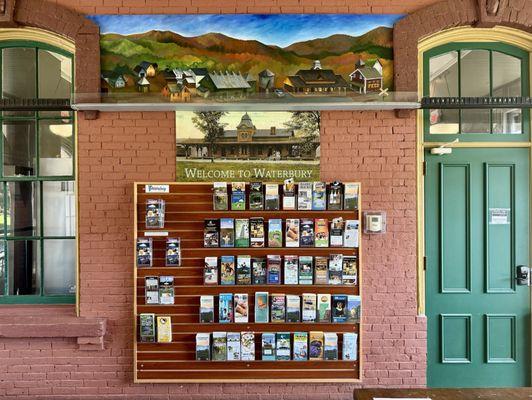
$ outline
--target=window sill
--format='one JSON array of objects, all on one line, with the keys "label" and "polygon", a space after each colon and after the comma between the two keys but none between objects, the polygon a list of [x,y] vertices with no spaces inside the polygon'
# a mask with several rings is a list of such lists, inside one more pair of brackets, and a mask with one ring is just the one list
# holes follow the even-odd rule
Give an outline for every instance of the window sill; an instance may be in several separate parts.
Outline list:
[{"label": "window sill", "polygon": [[70,305],[64,306],[51,306],[26,305],[22,306],[0,306],[0,338],[76,338],[80,350],[104,350],[104,338],[106,331],[106,319],[77,317],[75,313],[75,307]]}]

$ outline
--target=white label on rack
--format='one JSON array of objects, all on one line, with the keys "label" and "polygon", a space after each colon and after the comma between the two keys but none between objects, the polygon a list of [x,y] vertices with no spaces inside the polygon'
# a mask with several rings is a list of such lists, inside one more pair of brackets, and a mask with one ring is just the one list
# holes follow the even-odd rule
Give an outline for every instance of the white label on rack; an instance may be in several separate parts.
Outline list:
[{"label": "white label on rack", "polygon": [[160,236],[166,237],[170,234],[166,231],[148,231],[144,232],[144,234],[145,237],[149,237]]},{"label": "white label on rack", "polygon": [[157,185],[147,184],[149,185],[145,185],[145,192],[148,193],[169,193],[169,185]]}]

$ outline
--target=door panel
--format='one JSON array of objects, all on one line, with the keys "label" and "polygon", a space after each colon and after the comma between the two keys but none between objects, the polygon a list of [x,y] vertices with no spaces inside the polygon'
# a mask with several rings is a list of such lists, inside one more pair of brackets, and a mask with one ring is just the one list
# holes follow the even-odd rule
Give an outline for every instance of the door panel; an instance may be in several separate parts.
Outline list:
[{"label": "door panel", "polygon": [[427,268],[426,273],[426,309],[428,320],[428,385],[432,387],[475,387],[528,386],[530,374],[530,291],[528,287],[516,285],[515,274],[516,265],[529,265],[529,150],[515,149],[454,149],[451,155],[437,156],[426,153],[425,202],[425,219]]}]

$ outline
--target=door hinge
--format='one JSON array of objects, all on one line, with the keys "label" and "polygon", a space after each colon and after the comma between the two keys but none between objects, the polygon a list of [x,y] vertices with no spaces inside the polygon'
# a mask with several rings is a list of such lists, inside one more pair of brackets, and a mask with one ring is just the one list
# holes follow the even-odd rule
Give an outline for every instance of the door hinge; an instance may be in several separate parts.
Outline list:
[{"label": "door hinge", "polygon": [[424,177],[426,174],[426,161],[423,161],[422,166],[422,173]]},{"label": "door hinge", "polygon": [[427,260],[425,255],[423,258],[423,270],[426,271],[427,264]]}]

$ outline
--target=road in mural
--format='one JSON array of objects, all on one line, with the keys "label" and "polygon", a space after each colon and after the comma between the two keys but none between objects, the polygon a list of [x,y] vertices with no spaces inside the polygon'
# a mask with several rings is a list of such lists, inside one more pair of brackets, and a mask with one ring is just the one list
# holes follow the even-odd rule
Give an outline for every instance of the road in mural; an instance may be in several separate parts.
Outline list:
[{"label": "road in mural", "polygon": [[177,180],[187,182],[202,181],[281,181],[292,177],[295,181],[310,181],[319,180],[320,133],[320,112],[178,112],[176,116],[177,170]]},{"label": "road in mural", "polygon": [[355,96],[393,88],[393,57],[392,28],[401,15],[354,15],[314,14],[270,15],[243,14],[223,15],[100,15],[91,17],[100,27],[102,92],[121,93],[160,99],[161,101],[186,102],[203,101],[207,98],[224,100],[261,98],[284,99],[308,96]]}]

